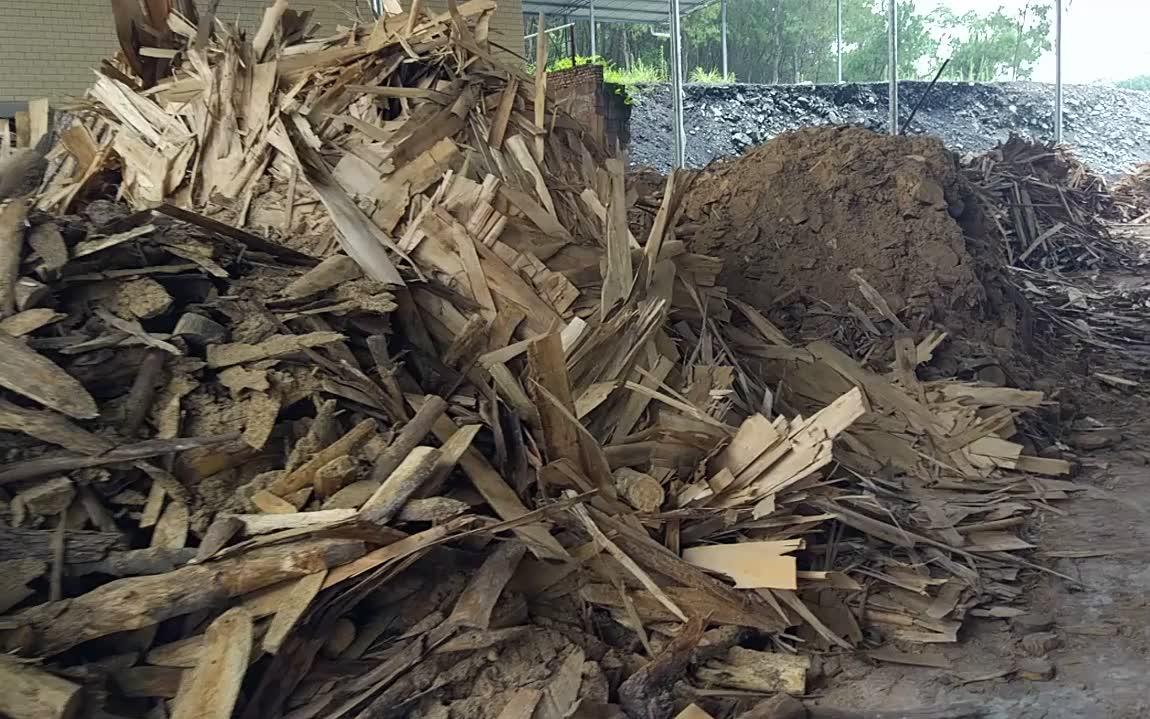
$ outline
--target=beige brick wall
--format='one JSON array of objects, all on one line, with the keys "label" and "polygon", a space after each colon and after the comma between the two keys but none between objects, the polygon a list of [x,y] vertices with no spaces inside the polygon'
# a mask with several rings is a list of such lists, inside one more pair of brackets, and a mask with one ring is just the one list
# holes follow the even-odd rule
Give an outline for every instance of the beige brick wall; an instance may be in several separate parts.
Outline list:
[{"label": "beige brick wall", "polygon": [[[0,102],[17,101],[38,97],[57,99],[82,94],[92,81],[92,68],[114,53],[117,47],[109,0],[0,0]],[[290,4],[295,9],[314,8],[313,18],[327,31],[354,18],[357,5],[361,17],[370,17],[367,0],[296,0]],[[520,53],[522,46],[521,0],[502,0],[492,24],[493,41]],[[271,0],[221,0],[217,16],[228,21],[239,21],[241,25],[254,31]]]}]

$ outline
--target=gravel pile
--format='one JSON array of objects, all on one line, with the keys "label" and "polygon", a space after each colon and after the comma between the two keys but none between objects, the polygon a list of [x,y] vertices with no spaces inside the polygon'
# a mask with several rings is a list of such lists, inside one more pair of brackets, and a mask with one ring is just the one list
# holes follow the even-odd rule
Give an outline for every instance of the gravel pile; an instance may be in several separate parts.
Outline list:
[{"label": "gravel pile", "polygon": [[[840,85],[687,85],[685,100],[688,163],[697,168],[719,158],[737,155],[783,132],[806,126],[849,124],[885,132],[887,123],[887,87],[884,82]],[[960,153],[985,151],[1015,132],[1034,139],[1047,139],[1053,135],[1053,85],[1040,83],[947,83],[940,83],[929,93],[911,125],[910,133],[938,135],[950,149]],[[1121,174],[1150,159],[1150,92],[1131,91],[1104,85],[1073,85],[1065,87],[1065,137],[1080,157],[1096,171],[1109,175]],[[631,88],[632,101],[630,162],[635,166],[651,166],[662,171],[669,169],[673,153],[669,85],[661,84]],[[900,87],[902,118],[906,117],[927,89],[928,82],[901,82]]]}]

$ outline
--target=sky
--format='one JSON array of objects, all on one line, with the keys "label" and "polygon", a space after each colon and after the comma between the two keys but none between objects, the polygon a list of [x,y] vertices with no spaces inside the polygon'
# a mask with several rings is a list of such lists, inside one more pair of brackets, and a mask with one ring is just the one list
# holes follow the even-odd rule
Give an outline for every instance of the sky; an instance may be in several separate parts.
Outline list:
[{"label": "sky", "polygon": [[[1119,80],[1150,72],[1150,0],[1064,0],[1063,33],[1063,77],[1065,82],[1076,83]],[[1026,0],[916,0],[916,7],[925,13],[937,7],[947,6],[957,13],[973,10],[988,12],[1002,6],[1009,11],[1023,8]],[[1053,82],[1055,73],[1054,57],[1052,52],[1037,65],[1033,80]]]}]

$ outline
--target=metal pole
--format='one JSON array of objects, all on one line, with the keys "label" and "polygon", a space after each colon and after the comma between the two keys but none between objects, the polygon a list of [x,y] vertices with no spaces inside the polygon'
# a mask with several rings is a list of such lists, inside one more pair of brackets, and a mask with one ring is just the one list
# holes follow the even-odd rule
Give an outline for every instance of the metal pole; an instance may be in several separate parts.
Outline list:
[{"label": "metal pole", "polygon": [[837,81],[839,84],[843,83],[842,46],[842,0],[837,0],[837,18],[836,41],[837,69]]},{"label": "metal pole", "polygon": [[889,85],[889,133],[896,136],[899,131],[898,114],[899,99],[898,95],[897,42],[897,0],[889,0],[888,7],[888,63]]},{"label": "metal pole", "polygon": [[1060,144],[1063,140],[1063,91],[1062,68],[1062,18],[1063,4],[1062,0],[1054,0],[1055,4],[1055,106],[1054,131],[1054,141]]},{"label": "metal pole", "polygon": [[728,67],[728,54],[727,31],[728,27],[727,20],[727,0],[721,0],[721,41],[723,81],[726,82],[729,76]]},{"label": "metal pole", "polygon": [[669,10],[672,78],[674,145],[675,152],[673,165],[677,168],[685,168],[685,137],[683,115],[683,89],[681,43],[680,14],[680,0],[669,0]]},{"label": "metal pole", "polygon": [[594,0],[591,0],[589,4],[590,24],[590,43],[591,55],[592,57],[597,56],[597,41],[596,28],[595,5]]}]

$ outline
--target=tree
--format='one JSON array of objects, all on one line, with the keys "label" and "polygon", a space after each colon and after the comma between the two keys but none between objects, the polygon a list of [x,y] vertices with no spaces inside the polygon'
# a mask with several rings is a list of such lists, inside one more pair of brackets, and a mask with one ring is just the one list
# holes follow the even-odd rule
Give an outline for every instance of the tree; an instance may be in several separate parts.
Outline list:
[{"label": "tree", "polygon": [[1051,47],[1049,39],[1051,24],[1048,5],[1040,2],[1029,2],[1013,17],[1001,8],[985,16],[971,11],[959,16],[945,8],[934,12],[934,21],[949,34],[943,42],[950,54],[950,63],[945,74],[945,78],[969,81],[983,81],[1028,79],[1041,55]]},{"label": "tree", "polygon": [[[1001,8],[991,13],[970,12],[958,15],[946,9],[927,14],[920,12],[913,0],[899,0],[899,48],[898,77],[908,79],[930,75],[947,54],[951,57],[947,78],[980,81],[1029,78],[1040,56],[1049,49],[1050,12],[1047,0],[1029,0],[1021,11],[1011,14]],[[834,82],[835,76],[835,0],[730,0],[728,7],[729,68],[740,81],[762,83]],[[886,0],[843,0],[844,79],[851,81],[881,81],[889,76]],[[655,74],[669,75],[670,43],[651,25],[600,23],[596,40],[599,55],[623,73],[644,80]],[[683,18],[683,72],[715,73],[722,68],[719,0],[714,0]],[[580,54],[589,54],[589,25],[583,20],[575,26],[575,42]],[[570,54],[565,35],[552,35],[551,61]]]}]

